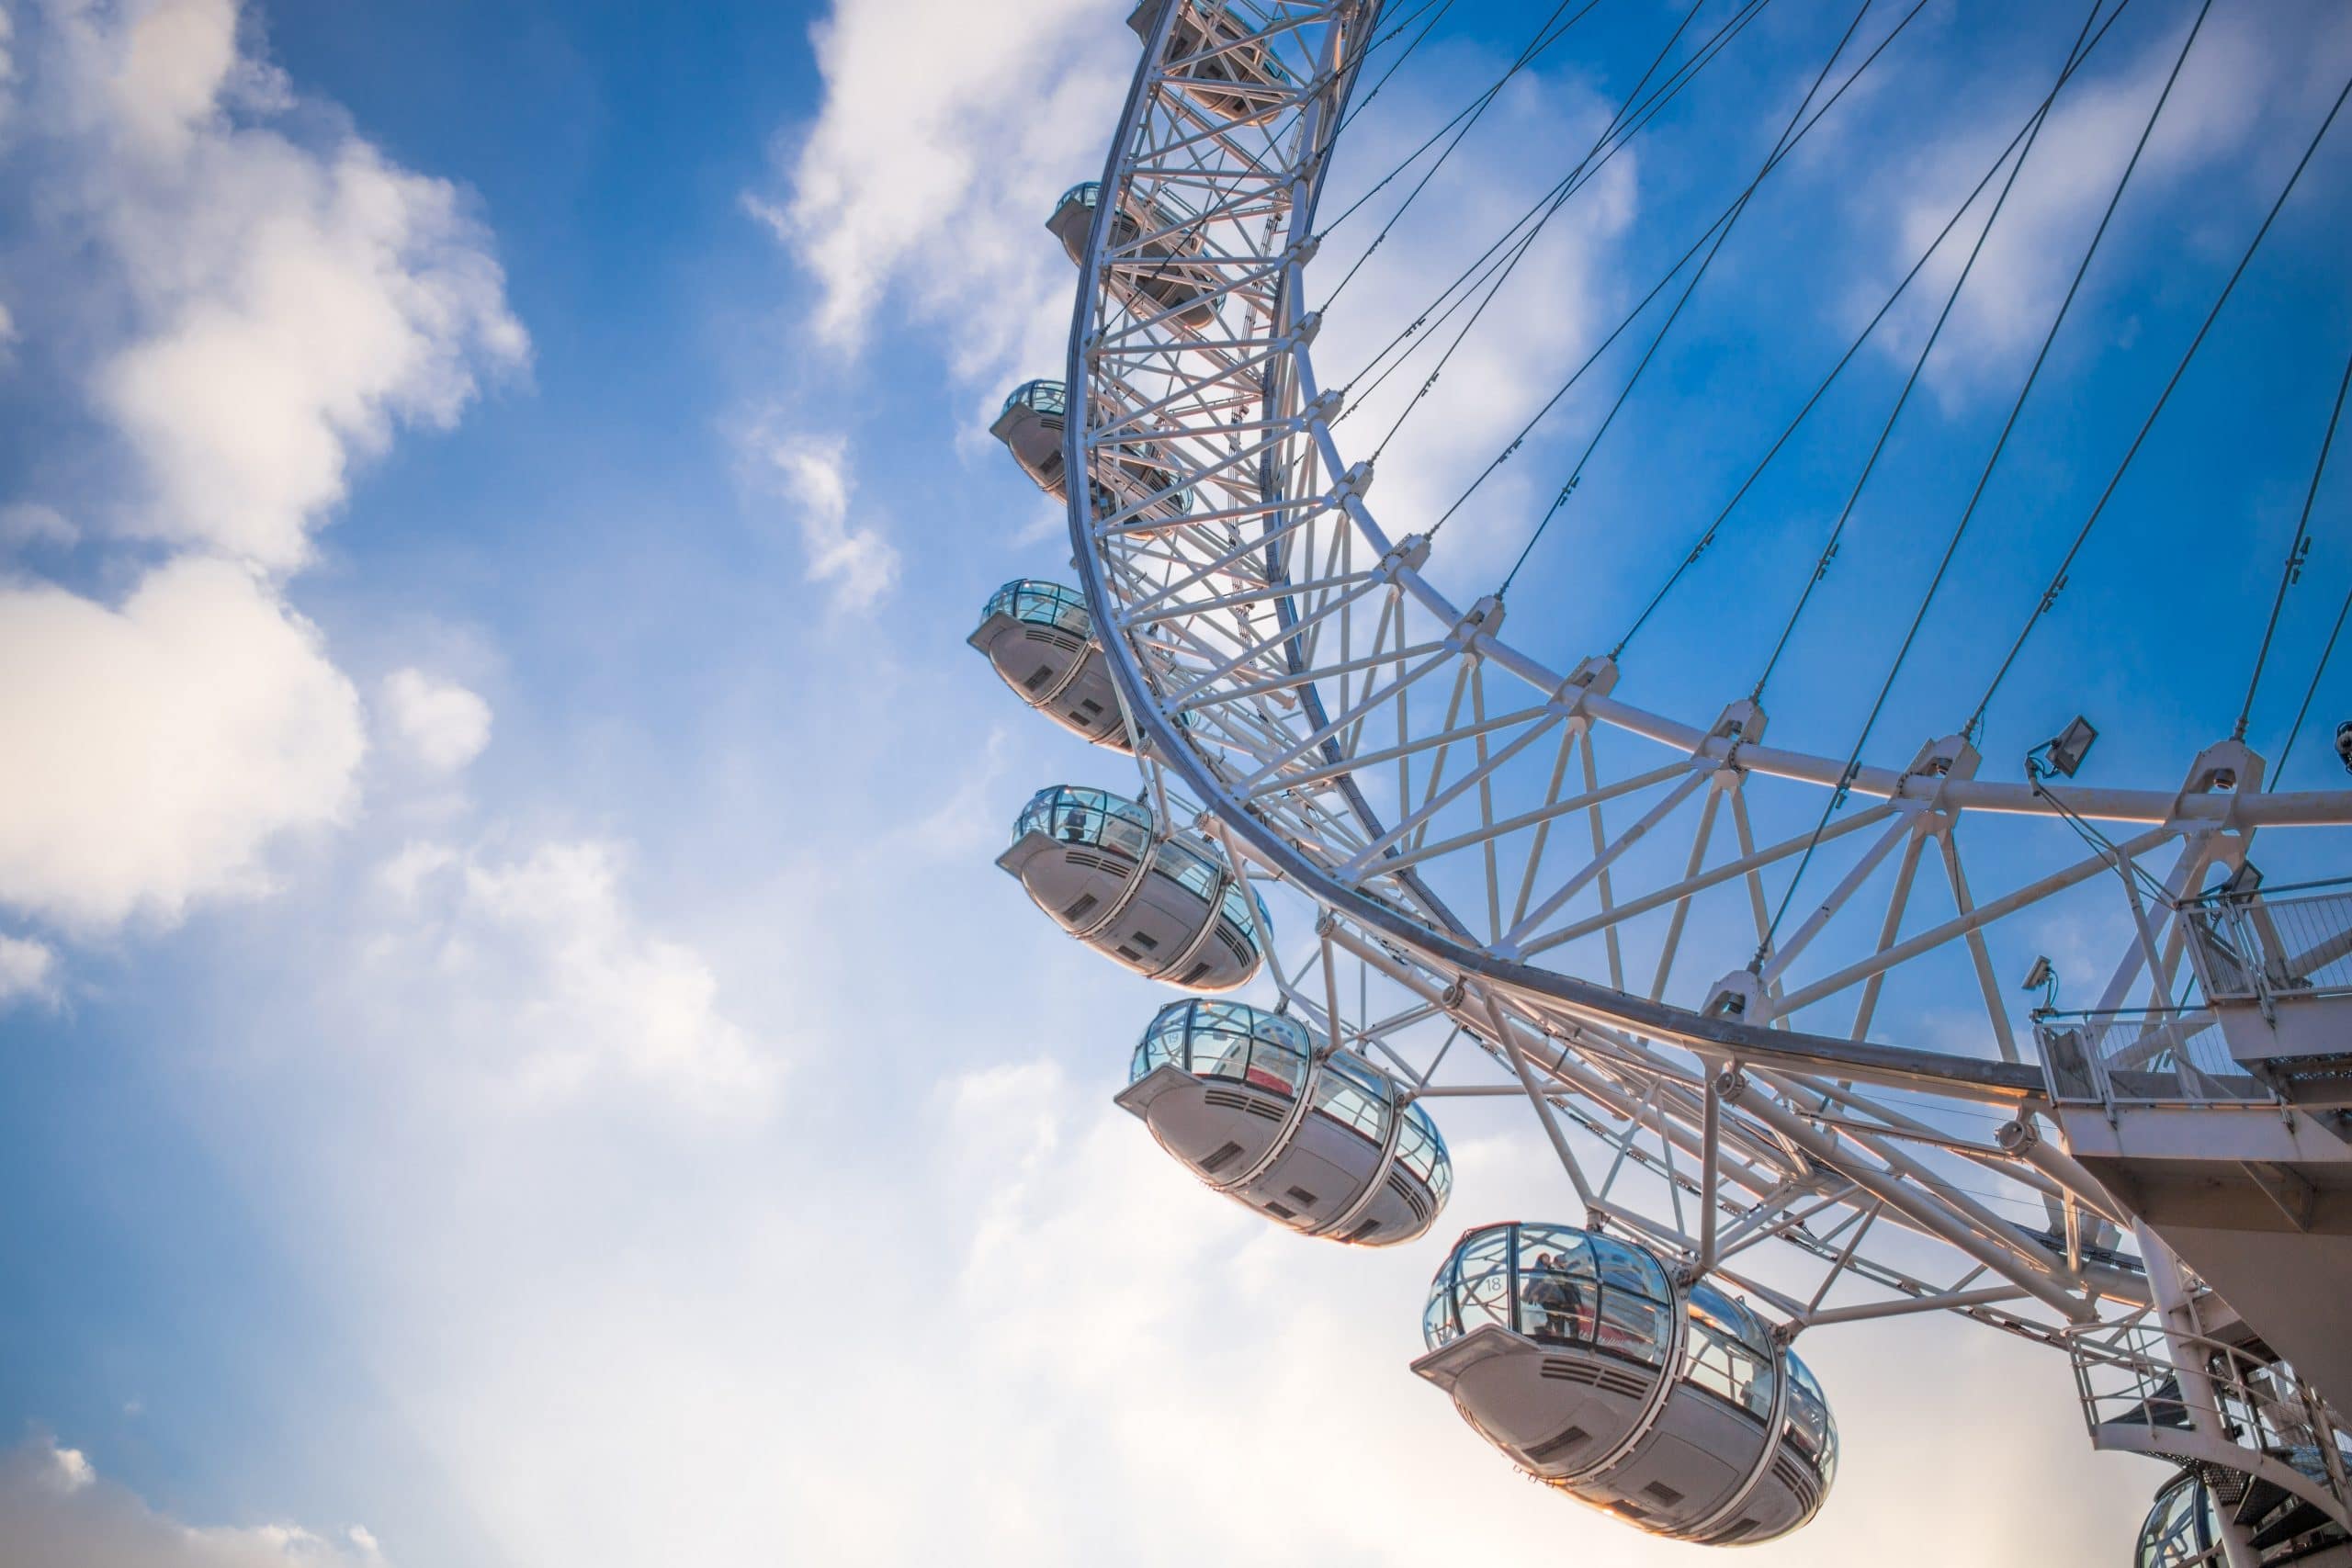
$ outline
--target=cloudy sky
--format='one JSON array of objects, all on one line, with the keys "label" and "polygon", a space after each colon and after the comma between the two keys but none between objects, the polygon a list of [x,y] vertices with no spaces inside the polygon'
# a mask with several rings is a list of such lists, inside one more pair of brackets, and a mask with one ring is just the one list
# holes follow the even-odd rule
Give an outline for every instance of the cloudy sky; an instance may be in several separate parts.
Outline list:
[{"label": "cloudy sky", "polygon": [[[1107,1102],[1158,994],[1056,935],[989,863],[1029,789],[1117,773],[1012,702],[961,640],[999,581],[1060,570],[1057,515],[984,434],[1005,387],[1060,365],[1072,273],[1041,222],[1058,190],[1097,172],[1135,51],[1114,0],[624,3],[620,0],[4,0],[0,28],[0,1559],[43,1566],[1168,1562],[1689,1561],[1520,1480],[1407,1371],[1426,1279],[1459,1223],[1561,1210],[1568,1194],[1521,1117],[1449,1116],[1462,1183],[1437,1236],[1363,1256],[1277,1235],[1198,1190]],[[1928,8],[1765,207],[1588,492],[1626,523],[1547,539],[1521,581],[1537,652],[1580,654],[1686,547],[1714,476],[1739,472],[2045,90],[2080,18],[2018,5]],[[2339,127],[2158,456],[2170,461],[1996,724],[2017,751],[2098,694],[2121,755],[2173,758],[2227,729],[2352,329],[2343,287],[2348,131]],[[2050,528],[2099,486],[2130,425],[2160,379],[2352,66],[2343,11],[2221,0],[2149,159],[2121,268],[2072,363],[2085,393],[2029,440],[2026,486],[1962,568],[1951,615],[2010,626],[2038,594]],[[1905,1322],[1808,1337],[1849,1456],[1826,1516],[1758,1561],[1939,1564],[2117,1559],[2162,1472],[2086,1450],[2062,1363],[1967,1325]],[[1724,87],[1617,162],[1534,254],[1505,333],[1471,340],[1445,406],[1397,446],[1383,501],[1400,513],[1442,505],[1724,200],[1724,146],[1755,163],[1853,10],[1782,2],[1723,57]],[[1931,551],[2053,305],[2194,7],[2136,0],[2071,97],[1925,385],[1934,430],[1792,660],[1824,677],[1784,721],[1840,750],[1868,693],[1838,671],[1880,586]],[[1467,233],[1492,234],[1623,95],[1679,10],[1621,0],[1521,77],[1356,292],[1327,347],[1376,346]],[[1825,515],[1792,492],[1648,633],[1660,705],[1715,709],[1743,686]],[[1457,20],[1388,89],[1334,188],[1361,189],[1500,67],[1543,7]],[[2274,754],[2352,569],[2339,481],[2254,733]],[[1517,551],[1557,475],[1512,475],[1466,521],[1441,570],[1475,591]],[[1925,316],[1861,368],[1870,387],[1897,387]],[[1984,678],[1959,659],[1922,672],[1921,703]],[[1844,423],[1804,472],[1833,487]],[[2334,767],[2310,734],[2297,782]],[[1909,503],[1938,482],[1929,542]],[[2316,711],[2352,705],[2338,669]]]}]

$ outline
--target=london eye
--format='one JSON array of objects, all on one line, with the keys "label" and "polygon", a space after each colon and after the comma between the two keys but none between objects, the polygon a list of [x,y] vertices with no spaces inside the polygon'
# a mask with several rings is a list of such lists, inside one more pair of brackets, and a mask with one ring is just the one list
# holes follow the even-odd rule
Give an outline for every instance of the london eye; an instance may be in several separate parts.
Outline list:
[{"label": "london eye", "polygon": [[[1935,49],[1919,3],[1698,0],[1609,21],[1599,0],[1480,17],[1499,69],[1415,82],[1446,50],[1453,0],[1143,0],[1138,65],[1106,149],[1072,147],[1072,188],[1040,220],[1077,266],[1067,360],[1012,391],[992,428],[1027,478],[1068,508],[1070,580],[1018,579],[989,595],[970,639],[1017,698],[1092,746],[1018,810],[1001,867],[1069,935],[1180,994],[1136,1027],[1124,1107],[1207,1188],[1307,1238],[1382,1247],[1464,1224],[1429,1293],[1418,1373],[1507,1464],[1636,1529],[1713,1545],[1783,1537],[1834,1503],[1835,1402],[1801,1351],[1842,1325],[1924,1313],[2033,1342],[2076,1391],[2088,1442],[2169,1466],[2128,1554],[2137,1564],[2352,1562],[2352,809],[2314,693],[2346,617],[2309,568],[2314,534],[2344,517],[2344,320],[2312,320],[2308,370],[2274,401],[2280,467],[2198,422],[2286,298],[2278,239],[2346,183],[2345,82],[2273,106],[2260,133],[2204,158],[2243,193],[2177,248],[2143,243],[2148,208],[2203,198],[2149,172],[2211,121],[2200,58],[2226,49],[2224,6],[2099,0],[2004,40],[2019,110],[1961,173],[1923,179],[1901,254],[1808,358],[1745,327],[1772,299],[1804,303],[1821,234],[1804,200],[1905,51]],[[1499,1214],[1453,1172],[1442,1129],[1451,1100],[1521,1103],[1559,1169],[1551,1212]],[[1645,261],[1573,334],[1535,319],[1582,234],[1605,222]],[[1657,216],[1610,207],[1612,180],[1705,105],[1763,133],[1668,141],[1687,200]],[[1541,69],[1586,51],[1610,89],[1516,150],[1495,136]],[[1804,40],[1819,66],[1790,83],[1743,67],[1741,39],[1764,25]],[[1938,407],[1953,360],[1997,327],[1972,419]],[[2050,287],[2003,294],[1997,265],[2034,224]],[[1722,403],[1660,384],[1701,344]],[[2182,514],[2261,490],[2278,525]],[[2097,585],[2134,554],[2167,557],[2157,588]],[[1478,203],[1447,198],[1476,160],[1513,161]],[[2161,684],[2190,743],[2130,722]],[[1517,333],[1540,372],[1497,376],[1488,344]],[[2063,423],[2081,460],[2058,474],[2040,434]]]}]

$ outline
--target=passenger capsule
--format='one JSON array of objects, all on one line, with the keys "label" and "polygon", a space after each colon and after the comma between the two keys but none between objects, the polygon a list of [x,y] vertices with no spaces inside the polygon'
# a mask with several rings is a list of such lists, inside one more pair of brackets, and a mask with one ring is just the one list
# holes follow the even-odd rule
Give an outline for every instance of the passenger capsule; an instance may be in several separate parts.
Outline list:
[{"label": "passenger capsule", "polygon": [[1378,1247],[1423,1235],[1443,1205],[1452,1181],[1449,1156],[1433,1122],[1419,1104],[1406,1102],[1391,1076],[1350,1054],[1318,1054],[1306,1027],[1289,1017],[1238,1002],[1190,998],[1170,1003],[1153,1019],[1133,1057],[1130,1084],[1115,1102],[1145,1122],[1159,1143],[1210,1187],[1304,1234]]},{"label": "passenger capsule", "polygon": [[1257,972],[1262,957],[1263,907],[1212,845],[1190,835],[1159,837],[1148,807],[1111,792],[1077,786],[1056,786],[1034,795],[1016,821],[1013,842],[996,863],[1019,879],[1033,900],[1069,933],[1143,976],[1199,991],[1222,991],[1242,985]]},{"label": "passenger capsule", "polygon": [[967,641],[988,658],[996,671],[1023,702],[1084,739],[1124,751],[1130,750],[1113,682],[1084,598],[1077,591],[1050,581],[1020,580],[1005,584],[989,599],[981,622]]},{"label": "passenger capsule", "polygon": [[[1156,316],[1165,311],[1176,325],[1197,333],[1212,324],[1216,313],[1210,296],[1219,282],[1215,268],[1202,262],[1205,248],[1199,231],[1200,220],[1163,203],[1125,203],[1110,220],[1108,283],[1143,314]],[[1060,241],[1073,262],[1083,265],[1089,234],[1101,192],[1100,182],[1085,182],[1063,193],[1046,226]]]},{"label": "passenger capsule", "polygon": [[2184,1568],[2210,1564],[2219,1568],[2227,1562],[2215,1501],[2210,1489],[2195,1471],[2182,1471],[2160,1489],[2141,1530],[2133,1558],[2133,1568]]},{"label": "passenger capsule", "polygon": [[1066,385],[1058,380],[1034,379],[1019,385],[1008,396],[989,431],[1009,449],[1024,472],[1042,489],[1057,499],[1068,500],[1063,439],[1067,412]]},{"label": "passenger capsule", "polygon": [[1826,1397],[1812,1374],[1750,1309],[1703,1281],[1678,1289],[1654,1253],[1623,1240],[1566,1225],[1504,1224],[1465,1233],[1437,1273],[1423,1324],[1429,1351],[1412,1370],[1451,1393],[1466,1421],[1530,1473],[1652,1532],[1709,1544],[1753,1543],[1792,1532],[1819,1511],[1835,1474],[1838,1438]]},{"label": "passenger capsule", "polygon": [[[1179,62],[1176,74],[1184,92],[1205,110],[1221,119],[1247,123],[1272,115],[1293,89],[1290,74],[1274,60],[1267,42],[1236,17],[1223,0],[1205,5],[1199,0],[1176,0],[1182,9],[1172,25],[1169,58]],[[1130,28],[1148,41],[1165,0],[1141,0],[1129,16]]]},{"label": "passenger capsule", "polygon": [[[1063,382],[1036,378],[1020,385],[1009,395],[990,429],[1036,485],[1059,501],[1069,500],[1063,437],[1067,416],[1067,390]],[[1129,456],[1095,472],[1091,489],[1095,516],[1107,518],[1134,507],[1137,515],[1126,521],[1147,524],[1181,519],[1191,511],[1191,492],[1175,487],[1175,475],[1142,456]]]}]

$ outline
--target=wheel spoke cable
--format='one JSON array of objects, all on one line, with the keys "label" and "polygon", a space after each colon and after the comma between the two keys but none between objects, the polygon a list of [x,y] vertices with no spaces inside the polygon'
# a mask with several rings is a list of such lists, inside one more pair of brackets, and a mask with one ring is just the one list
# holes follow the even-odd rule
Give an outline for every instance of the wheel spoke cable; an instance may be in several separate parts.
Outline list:
[{"label": "wheel spoke cable", "polygon": [[2212,0],[2203,0],[2123,169],[1951,534],[1842,770],[1788,885],[1764,942],[1770,945],[1828,824],[1846,799],[1864,750],[1928,614],[2059,334],[2068,316],[2211,7]]},{"label": "wheel spoke cable", "polygon": [[2281,577],[2256,659],[2248,687],[2233,731],[2233,739],[2243,739],[2289,588],[2301,579],[2310,547],[2310,519],[2345,403],[2347,389],[2352,389],[2352,359],[2348,357],[2312,473],[2294,537],[2282,568]]},{"label": "wheel spoke cable", "polygon": [[2036,626],[2046,617],[2067,581],[2069,572],[2098,521],[2104,513],[2130,468],[2337,117],[2352,89],[2352,79],[2348,77],[2199,326],[2078,532],[1992,679],[1969,722],[1968,732],[1973,733]]},{"label": "wheel spoke cable", "polygon": [[[1844,371],[1856,357],[2038,122],[2041,111],[2037,107],[2011,138],[1831,367],[1755,467],[1659,587],[1610,651],[1611,660],[1621,659],[1634,636],[1718,537],[1726,522]],[[2130,1],[2123,0],[2100,26],[2088,45],[2068,67],[2067,76],[2078,71],[2103,39]]]},{"label": "wheel spoke cable", "polygon": [[[1875,0],[1864,0],[1762,163],[1716,229],[1713,242],[1583,450],[1497,591],[1498,597],[1506,593],[1554,518],[1560,513],[1580,480],[1582,473],[1723,247],[1751,198],[1785,151],[1811,105]],[[1518,439],[1486,471],[1490,474],[1518,446]]]},{"label": "wheel spoke cable", "polygon": [[[1455,0],[1442,0],[1434,13],[1362,97],[1353,103],[1340,119],[1333,138],[1343,134],[1360,114],[1376,98],[1385,86],[1453,7]],[[1413,19],[1430,8],[1433,0],[1423,0],[1422,4],[1371,45],[1365,51],[1367,57],[1402,32]]]},{"label": "wheel spoke cable", "polygon": [[[1745,0],[1744,7],[1653,95],[1596,163],[1588,155],[1536,200],[1484,251],[1437,292],[1426,307],[1351,377],[1339,384],[1351,388],[1380,371],[1340,416],[1343,420],[1362,398],[1370,396],[1397,367],[1384,361],[1428,325],[1442,326],[1500,270],[1506,277],[1534,235],[1520,233],[1532,220],[1539,232],[1568,197],[1580,189],[1663,109],[1755,13],[1766,0]],[[1500,261],[1492,261],[1507,245],[1513,250]]]},{"label": "wheel spoke cable", "polygon": [[[1414,412],[1426,400],[1448,364],[1497,297],[1511,273],[1527,254],[1549,220],[1640,129],[1633,120],[1636,100],[1700,8],[1695,4],[1660,51],[1615,116],[1561,186],[1562,193],[1537,223],[1516,244],[1515,251],[1487,289],[1486,295],[1454,337],[1421,385],[1373,450],[1372,460],[1375,463]],[[1684,70],[1677,73],[1685,82],[1716,52],[1761,9],[1768,0],[1747,0],[1747,4],[1696,53]],[[1653,97],[1660,108],[1680,87],[1672,75]]]},{"label": "wheel spoke cable", "polygon": [[[2017,183],[2068,73],[2063,68],[2057,83],[2042,100],[1965,262],[1957,276],[1843,506],[1813,570],[1804,582],[1788,619],[1750,694],[1749,701],[1758,702],[1818,584],[1824,580],[1840,547],[1843,533],[1897,425],[1951,314]],[[2102,0],[2096,0],[2068,57],[2069,65],[2079,59]]]},{"label": "wheel spoke cable", "polygon": [[[1509,459],[1538,425],[1646,310],[1681,271],[1735,216],[1753,191],[1753,185],[1720,212],[1705,231],[1700,233],[1626,315],[1562,383],[1510,443],[1465,489],[1432,527],[1431,534],[1465,503],[1501,464]],[[1766,175],[1778,168],[1923,8],[1927,0],[1918,0],[1767,164]]]},{"label": "wheel spoke cable", "polygon": [[2281,748],[2278,761],[2268,781],[2273,789],[2283,778],[2288,761],[2347,618],[2352,616],[2352,590],[2348,590],[2316,663],[2292,725]]},{"label": "wheel spoke cable", "polygon": [[1387,236],[1510,80],[1599,5],[1600,0],[1590,0],[1563,25],[1553,26],[1573,0],[1560,0],[1527,45],[1497,79],[1480,91],[1471,101],[1320,230],[1325,237],[1362,209],[1452,130],[1453,136],[1346,275],[1351,278]]}]

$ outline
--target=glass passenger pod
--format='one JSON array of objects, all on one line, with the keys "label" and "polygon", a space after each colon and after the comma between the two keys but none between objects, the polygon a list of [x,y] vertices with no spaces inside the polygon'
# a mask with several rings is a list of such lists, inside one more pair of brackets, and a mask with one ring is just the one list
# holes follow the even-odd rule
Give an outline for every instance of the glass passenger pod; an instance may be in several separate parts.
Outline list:
[{"label": "glass passenger pod", "polygon": [[1062,439],[1067,414],[1067,390],[1062,381],[1035,378],[1017,387],[1009,394],[989,432],[1003,443],[1025,473],[1042,489],[1060,501],[1069,499]]},{"label": "glass passenger pod", "polygon": [[[1219,282],[1216,268],[1202,259],[1206,249],[1201,234],[1202,220],[1168,204],[1128,201],[1110,220],[1105,282],[1146,318],[1162,316],[1184,330],[1199,333],[1216,320],[1213,295]],[[1073,263],[1083,266],[1089,236],[1101,193],[1100,182],[1084,182],[1063,193],[1046,226],[1061,243]]]},{"label": "glass passenger pod", "polygon": [[1255,975],[1261,962],[1265,915],[1262,904],[1229,869],[1217,848],[1189,835],[1157,837],[1153,815],[1145,805],[1110,792],[1077,786],[1055,786],[1037,793],[1016,819],[1012,845],[996,861],[1062,929],[1134,971],[1196,991],[1224,991],[1242,985]]},{"label": "glass passenger pod", "polygon": [[1312,1035],[1295,1019],[1238,1002],[1186,998],[1164,1007],[1148,1026],[1133,1057],[1130,1084],[1115,1101],[1145,1122],[1159,1144],[1213,1188],[1303,1234],[1374,1247],[1411,1240],[1426,1233],[1443,1206],[1453,1180],[1449,1157],[1438,1129],[1419,1104],[1406,1102],[1394,1077],[1351,1055],[1317,1055]]},{"label": "glass passenger pod", "polygon": [[1678,1289],[1655,1254],[1630,1241],[1566,1225],[1509,1223],[1465,1233],[1437,1273],[1423,1323],[1428,1350],[1413,1371],[1449,1393],[1469,1424],[1530,1473],[1651,1532],[1712,1544],[1753,1543],[1783,1535],[1808,1522],[1824,1502],[1837,1465],[1837,1430],[1817,1380],[1750,1309],[1704,1281]]},{"label": "glass passenger pod", "polygon": [[[1067,502],[1069,495],[1063,442],[1068,412],[1067,389],[1061,381],[1040,378],[1023,383],[1008,396],[990,429],[1033,481],[1055,499]],[[1136,515],[1122,519],[1123,525],[1181,521],[1192,510],[1191,491],[1177,487],[1175,475],[1146,456],[1124,456],[1093,474],[1089,488],[1094,517],[1106,520],[1130,508],[1139,508]]]},{"label": "glass passenger pod", "polygon": [[1082,739],[1123,751],[1130,750],[1113,681],[1083,596],[1074,589],[1048,581],[1018,579],[997,591],[987,603],[980,624],[967,639],[1023,701]]},{"label": "glass passenger pod", "polygon": [[2141,1530],[2133,1559],[2133,1568],[2217,1568],[2227,1562],[2213,1495],[2195,1472],[2182,1471],[2160,1489]]},{"label": "glass passenger pod", "polygon": [[[1272,116],[1293,89],[1292,78],[1274,58],[1261,23],[1233,0],[1174,0],[1181,11],[1171,25],[1166,60],[1179,62],[1170,78],[1203,110],[1218,120],[1248,124]],[[1141,0],[1129,16],[1130,28],[1148,41],[1167,0]]]}]

